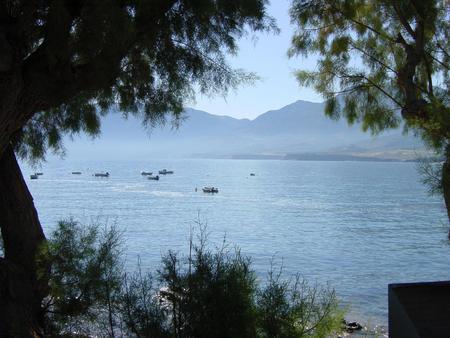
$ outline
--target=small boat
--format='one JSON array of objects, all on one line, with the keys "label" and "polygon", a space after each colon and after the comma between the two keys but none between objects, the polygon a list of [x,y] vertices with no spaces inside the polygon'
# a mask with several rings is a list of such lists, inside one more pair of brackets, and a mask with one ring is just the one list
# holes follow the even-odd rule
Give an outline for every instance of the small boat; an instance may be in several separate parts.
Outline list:
[{"label": "small boat", "polygon": [[219,192],[218,188],[212,187],[206,187],[202,188],[203,192],[206,193],[217,193]]},{"label": "small boat", "polygon": [[38,172],[34,174],[38,176],[40,176],[44,174],[42,172]]},{"label": "small boat", "polygon": [[36,174],[32,174],[31,176],[30,174],[30,179],[38,179],[38,175]]},{"label": "small boat", "polygon": [[163,169],[164,170],[160,170],[159,173],[160,175],[173,174],[174,172],[174,171]]},{"label": "small boat", "polygon": [[150,176],[154,173],[150,172],[147,172],[143,171],[142,170],[141,175],[146,176]]},{"label": "small boat", "polygon": [[109,172],[105,172],[107,173],[95,173],[94,176],[97,177],[108,177],[110,176]]},{"label": "small boat", "polygon": [[255,176],[255,173],[250,173],[250,176]]},{"label": "small boat", "polygon": [[159,176],[157,175],[155,176],[148,176],[148,179],[151,180],[159,180]]},{"label": "small boat", "polygon": [[77,171],[72,172],[73,175],[81,175],[81,172]]}]

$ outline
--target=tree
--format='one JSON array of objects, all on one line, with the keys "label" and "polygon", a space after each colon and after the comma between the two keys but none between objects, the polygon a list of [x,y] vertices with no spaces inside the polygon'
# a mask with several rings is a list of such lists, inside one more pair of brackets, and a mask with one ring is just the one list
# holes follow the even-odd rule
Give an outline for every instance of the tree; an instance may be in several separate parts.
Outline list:
[{"label": "tree", "polygon": [[225,53],[236,52],[236,40],[249,29],[254,31],[275,29],[273,21],[265,12],[266,0],[239,1],[235,0],[156,0],[152,1],[118,0],[84,1],[80,0],[38,1],[4,0],[0,6],[0,224],[4,245],[4,257],[0,261],[0,333],[12,332],[18,336],[40,335],[43,319],[41,302],[48,290],[45,273],[38,276],[35,257],[39,247],[45,239],[33,202],[17,163],[15,153],[27,159],[41,159],[48,148],[58,151],[62,150],[62,136],[83,131],[93,135],[98,134],[100,127],[99,116],[115,104],[125,115],[134,114],[141,116],[145,124],[152,125],[164,120],[167,112],[172,112],[175,120],[179,120],[184,100],[193,96],[194,89],[209,93],[220,92],[252,78],[251,74],[231,69],[225,61]]},{"label": "tree", "polygon": [[115,316],[121,294],[123,275],[123,265],[122,236],[115,226],[111,227],[94,224],[87,226],[82,225],[72,219],[59,221],[50,238],[42,247],[38,255],[38,260],[42,259],[51,262],[51,272],[49,276],[49,292],[43,303],[43,307],[46,317],[45,335],[57,337],[63,335],[69,335],[74,331],[89,337],[89,332],[85,332],[86,327],[95,328],[98,334],[103,333],[104,336],[114,337]]},{"label": "tree", "polygon": [[289,280],[281,279],[282,273],[282,266],[278,271],[274,271],[273,266],[269,272],[266,285],[258,290],[257,297],[258,320],[259,336],[262,338],[271,338],[324,337],[339,336],[343,330],[344,312],[340,307],[334,290],[329,288],[322,288],[315,284],[310,284],[298,274],[294,278]]},{"label": "tree", "polygon": [[182,338],[195,337],[199,338],[210,337],[224,338],[229,337],[253,338],[257,337],[255,316],[256,312],[254,297],[257,289],[256,276],[251,267],[251,261],[249,257],[243,256],[238,248],[231,250],[227,247],[225,240],[220,247],[215,250],[209,249],[206,227],[202,227],[200,231],[198,241],[190,240],[190,254],[186,258],[170,250],[162,259],[162,267],[158,272],[160,281],[164,287],[161,296],[171,313],[172,323],[172,336]]},{"label": "tree", "polygon": [[125,272],[122,239],[116,228],[96,224],[85,226],[69,218],[59,222],[40,252],[40,259],[46,257],[53,263],[49,281],[50,291],[45,300],[46,324],[44,334],[48,337],[67,337],[76,336],[177,338],[226,337],[278,338],[321,337],[337,336],[343,332],[343,312],[333,289],[308,283],[298,275],[287,279],[281,267],[276,269],[273,261],[266,281],[258,280],[252,266],[251,258],[243,255],[239,248],[230,246],[225,240],[218,246],[209,241],[206,223],[197,222],[198,230],[191,234],[189,242],[189,254],[183,255],[170,251],[163,255],[160,268],[157,272],[143,271],[139,258],[135,273]]},{"label": "tree", "polygon": [[439,177],[449,220],[450,221],[450,60],[450,2],[443,0],[294,0],[290,12],[292,21],[298,26],[298,32],[294,35],[289,56],[318,54],[317,71],[298,71],[297,77],[301,85],[312,86],[327,99],[325,113],[332,118],[345,117],[349,123],[360,122],[364,130],[376,133],[388,128],[395,128],[403,124],[404,128],[420,136],[427,144],[444,158]]}]

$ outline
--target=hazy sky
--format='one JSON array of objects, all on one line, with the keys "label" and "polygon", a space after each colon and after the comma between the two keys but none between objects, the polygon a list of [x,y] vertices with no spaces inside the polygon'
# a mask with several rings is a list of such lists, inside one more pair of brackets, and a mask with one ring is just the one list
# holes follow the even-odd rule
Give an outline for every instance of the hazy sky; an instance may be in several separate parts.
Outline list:
[{"label": "hazy sky", "polygon": [[312,58],[307,59],[300,57],[288,59],[287,52],[295,27],[291,26],[288,12],[291,0],[272,0],[269,9],[269,14],[275,18],[281,31],[278,35],[262,33],[256,35],[257,41],[252,40],[252,36],[244,37],[239,43],[239,51],[237,56],[229,58],[231,65],[236,68],[240,68],[257,73],[261,80],[252,85],[240,86],[237,91],[229,93],[225,99],[219,95],[211,98],[197,94],[196,103],[189,103],[188,106],[219,115],[227,115],[239,118],[253,118],[271,109],[278,109],[299,99],[318,102],[323,100],[313,89],[300,87],[292,73],[299,68],[314,69],[316,59]]}]

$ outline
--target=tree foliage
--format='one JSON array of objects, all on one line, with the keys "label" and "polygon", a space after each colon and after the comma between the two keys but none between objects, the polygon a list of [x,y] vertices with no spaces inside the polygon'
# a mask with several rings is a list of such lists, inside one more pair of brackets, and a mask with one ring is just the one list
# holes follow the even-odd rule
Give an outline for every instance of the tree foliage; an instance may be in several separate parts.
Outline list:
[{"label": "tree foliage", "polygon": [[[450,8],[447,2],[430,0],[426,1],[351,1],[347,0],[337,1],[318,0],[320,1],[295,1],[291,10],[292,19],[300,27],[293,39],[290,55],[302,54],[306,56],[315,53],[319,54],[318,71],[298,71],[297,76],[301,84],[313,86],[328,99],[326,111],[329,116],[338,117],[342,114],[352,123],[357,121],[362,123],[364,129],[378,132],[386,128],[397,127],[402,116],[407,127],[419,131],[435,148],[440,148],[448,144],[450,117],[448,97],[450,93],[449,71],[450,65],[449,22]],[[335,94],[345,94],[341,103]]]},{"label": "tree foliage", "polygon": [[140,115],[147,126],[163,121],[166,113],[170,112],[174,114],[175,119],[179,118],[184,102],[192,97],[195,89],[203,93],[224,92],[242,82],[254,80],[254,75],[230,68],[224,54],[237,52],[236,40],[248,31],[276,30],[274,22],[265,12],[266,0],[239,1],[235,0],[164,0],[148,1],[132,0],[70,1],[3,1],[0,7],[0,81],[6,84],[18,71],[20,78],[19,95],[10,99],[20,111],[13,124],[17,152],[21,155],[34,159],[42,158],[48,146],[54,150],[62,150],[62,134],[72,134],[83,131],[96,136],[100,130],[100,116],[114,104],[126,117],[129,113]]},{"label": "tree foliage", "polygon": [[[41,160],[49,148],[57,152],[63,151],[62,136],[85,132],[95,137],[100,131],[100,117],[112,108],[121,111],[126,118],[129,114],[138,115],[146,126],[161,123],[171,112],[174,122],[179,121],[184,103],[193,96],[195,90],[205,93],[225,92],[240,83],[254,79],[254,75],[230,68],[224,55],[236,53],[236,40],[247,32],[275,29],[274,21],[266,14],[266,0],[97,0],[93,1],[77,0],[5,0],[0,2],[0,169],[2,219],[0,226],[4,241],[4,259],[1,258],[0,275],[6,276],[0,283],[0,332],[9,332],[14,325],[31,336],[41,335],[43,318],[38,305],[46,295],[47,276],[44,272],[37,280],[35,261],[38,247],[46,240],[33,203],[16,161],[16,154],[31,160]],[[6,281],[18,280],[23,297],[19,300]]]},{"label": "tree foliage", "polygon": [[299,28],[293,39],[289,55],[318,55],[317,71],[297,71],[297,78],[302,85],[312,86],[327,99],[326,114],[334,118],[344,117],[351,123],[360,122],[363,129],[376,133],[388,128],[395,128],[403,124],[405,128],[421,136],[426,143],[439,153],[443,154],[446,160],[443,168],[441,181],[448,210],[450,206],[450,31],[450,5],[448,1],[437,0],[294,0],[291,9],[291,19]]},{"label": "tree foliage", "polygon": [[114,304],[118,301],[122,283],[121,235],[115,227],[107,228],[102,228],[98,225],[83,226],[74,220],[60,221],[52,235],[52,239],[44,244],[38,258],[51,265],[49,284],[49,295],[44,301],[42,306],[48,315],[47,328],[47,333],[56,335],[60,333],[75,332],[83,333],[87,324],[97,323],[103,321],[108,322],[110,318],[104,314],[115,313]]},{"label": "tree foliage", "polygon": [[308,337],[323,338],[328,337],[332,334],[339,335],[343,319],[344,311],[339,306],[334,290],[330,288],[321,288],[316,285],[312,285],[306,280],[297,275],[291,280],[282,279],[282,267],[277,272],[272,268],[269,272],[266,285],[258,290],[257,297],[259,338],[285,338]]},{"label": "tree foliage", "polygon": [[267,282],[259,284],[249,258],[242,255],[238,248],[231,249],[224,241],[220,248],[210,249],[204,227],[197,240],[191,239],[189,255],[181,255],[170,251],[163,256],[160,269],[155,273],[143,272],[140,262],[136,273],[125,272],[121,255],[122,243],[116,228],[104,229],[98,226],[83,226],[73,220],[61,221],[41,252],[41,257],[52,262],[49,296],[42,302],[46,312],[46,336],[114,336],[171,338],[231,337],[272,338],[326,337],[341,332],[343,313],[339,308],[336,296],[332,289],[311,285],[297,277],[293,282],[283,279],[281,268],[277,274],[270,272]]},{"label": "tree foliage", "polygon": [[123,323],[122,326],[126,336],[162,338],[168,338],[172,337],[173,325],[171,325],[169,309],[165,306],[160,296],[160,291],[151,272],[144,273],[139,263],[137,271],[131,274],[125,274],[122,286],[122,294],[119,304],[119,315]]}]

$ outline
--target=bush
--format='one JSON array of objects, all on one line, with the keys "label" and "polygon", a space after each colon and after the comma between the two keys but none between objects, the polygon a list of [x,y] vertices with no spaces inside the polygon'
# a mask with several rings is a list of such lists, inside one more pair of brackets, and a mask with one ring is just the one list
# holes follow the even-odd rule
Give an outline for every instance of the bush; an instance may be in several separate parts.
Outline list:
[{"label": "bush", "polygon": [[131,275],[125,275],[122,287],[122,295],[120,303],[120,313],[122,317],[123,325],[123,332],[128,336],[147,337],[162,338],[171,337],[169,323],[168,310],[167,306],[163,306],[162,299],[159,295],[158,288],[154,288],[153,278],[151,273],[143,274],[139,263],[138,271]]},{"label": "bush", "polygon": [[284,281],[280,280],[282,269],[276,275],[272,269],[269,273],[268,281],[265,287],[259,290],[257,294],[258,322],[258,337],[263,338],[327,337],[333,334],[339,334],[342,330],[342,324],[344,312],[339,309],[338,302],[334,290],[329,288],[320,288],[317,284],[311,285],[304,279],[298,275],[292,280]]},{"label": "bush", "polygon": [[94,327],[99,326],[95,329],[110,332],[115,325],[114,316],[119,295],[121,294],[122,281],[121,236],[115,227],[107,228],[102,228],[98,225],[83,226],[71,219],[59,222],[56,230],[52,233],[51,238],[41,250],[40,259],[49,260],[51,267],[49,285],[49,295],[44,301],[43,306],[47,314],[48,321],[47,333],[56,335],[65,334],[88,334]]},{"label": "bush", "polygon": [[97,226],[83,227],[73,220],[61,221],[42,251],[41,259],[49,259],[52,264],[50,275],[50,293],[43,306],[47,314],[47,336],[86,336],[90,335],[164,338],[249,337],[253,338],[326,337],[339,331],[343,317],[333,290],[310,285],[298,277],[291,281],[281,280],[282,269],[276,274],[271,270],[265,286],[258,286],[249,258],[242,255],[239,249],[229,249],[224,241],[221,247],[214,250],[208,248],[205,228],[201,228],[198,241],[190,240],[190,252],[187,257],[170,251],[163,257],[161,267],[154,276],[150,273],[143,273],[140,265],[134,274],[124,274],[122,266],[120,233],[113,227],[108,229]]},{"label": "bush", "polygon": [[206,249],[206,239],[203,235],[198,244],[191,243],[191,253],[189,257],[180,259],[177,254],[170,252],[163,258],[162,268],[159,272],[159,278],[166,289],[162,294],[172,312],[172,320],[173,334],[177,337],[255,337],[255,310],[254,298],[256,287],[254,272],[250,268],[250,260],[240,254],[239,250],[228,251],[225,246],[215,252]]}]

